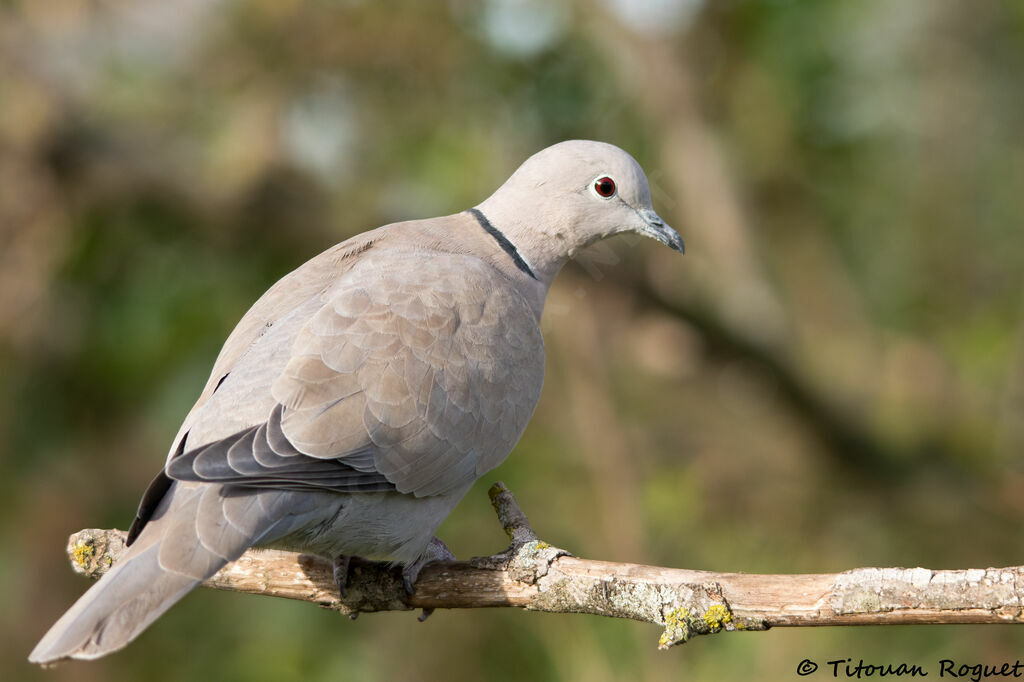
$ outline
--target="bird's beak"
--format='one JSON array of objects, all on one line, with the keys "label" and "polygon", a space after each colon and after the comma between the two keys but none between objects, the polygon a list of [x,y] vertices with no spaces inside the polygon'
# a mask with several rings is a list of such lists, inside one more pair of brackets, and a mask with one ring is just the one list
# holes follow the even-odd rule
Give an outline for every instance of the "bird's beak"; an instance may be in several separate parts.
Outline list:
[{"label": "bird's beak", "polygon": [[684,253],[684,244],[679,234],[662,220],[653,210],[645,209],[636,211],[642,222],[638,232],[652,238],[681,253]]}]

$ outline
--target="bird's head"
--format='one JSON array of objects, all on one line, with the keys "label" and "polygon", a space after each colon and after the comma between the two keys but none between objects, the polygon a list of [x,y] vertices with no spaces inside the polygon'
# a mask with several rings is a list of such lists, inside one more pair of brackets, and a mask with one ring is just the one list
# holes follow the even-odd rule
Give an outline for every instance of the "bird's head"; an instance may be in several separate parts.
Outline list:
[{"label": "bird's head", "polygon": [[533,155],[490,197],[477,207],[508,238],[529,264],[540,272],[549,283],[565,260],[592,243],[616,234],[631,232],[652,238],[681,253],[685,249],[679,234],[666,224],[653,209],[648,181],[639,164],[626,151],[606,143],[583,140],[573,140],[556,144]]}]

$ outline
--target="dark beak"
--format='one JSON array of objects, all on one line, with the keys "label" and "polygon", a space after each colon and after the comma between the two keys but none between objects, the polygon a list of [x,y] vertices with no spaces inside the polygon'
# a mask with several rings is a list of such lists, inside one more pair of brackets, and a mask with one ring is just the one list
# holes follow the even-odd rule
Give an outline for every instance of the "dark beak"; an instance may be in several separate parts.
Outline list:
[{"label": "dark beak", "polygon": [[653,210],[643,209],[636,211],[642,222],[642,224],[638,232],[652,238],[681,253],[684,253],[684,244],[679,234],[662,220]]}]

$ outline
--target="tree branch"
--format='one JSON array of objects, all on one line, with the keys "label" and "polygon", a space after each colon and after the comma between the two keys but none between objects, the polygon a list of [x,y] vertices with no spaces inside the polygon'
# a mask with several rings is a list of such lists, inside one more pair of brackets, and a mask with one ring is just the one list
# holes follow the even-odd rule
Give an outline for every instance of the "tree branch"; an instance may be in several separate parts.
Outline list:
[{"label": "tree branch", "polygon": [[[736,630],[763,630],[778,626],[988,623],[1024,623],[1024,567],[932,571],[924,568],[861,568],[837,574],[764,575],[687,570],[580,559],[537,539],[510,491],[498,482],[488,492],[503,527],[514,543],[505,553],[490,557],[428,565],[420,575],[414,596],[406,596],[398,571],[373,562],[353,559],[345,598],[340,597],[332,576],[332,561],[316,556],[272,550],[250,550],[204,583],[205,587],[307,601],[354,617],[361,612],[446,608],[513,607],[559,613],[583,613],[632,619],[664,626],[658,647],[664,649],[697,635]],[[75,571],[94,578],[104,574],[125,551],[123,530],[87,529],[71,535],[67,550]]]}]

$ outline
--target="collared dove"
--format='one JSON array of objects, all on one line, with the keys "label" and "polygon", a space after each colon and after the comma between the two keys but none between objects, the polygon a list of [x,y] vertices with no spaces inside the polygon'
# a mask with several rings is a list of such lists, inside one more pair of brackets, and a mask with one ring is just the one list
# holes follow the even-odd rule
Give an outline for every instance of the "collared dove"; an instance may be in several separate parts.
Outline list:
[{"label": "collared dove", "polygon": [[277,282],[250,309],[225,342],[206,385],[173,441],[166,464],[146,491],[128,535],[130,547],[122,559],[59,619],[30,654],[30,662],[45,663],[67,658],[93,659],[123,648],[184,595],[250,547],[272,547],[322,555],[335,560],[341,586],[348,556],[402,564],[408,590],[425,562],[452,556],[434,532],[476,480],[503,461],[522,435],[541,393],[545,353],[538,323],[550,283],[570,256],[593,242],[621,232],[643,233],[682,253],[683,240],[652,211],[648,181],[634,158],[615,146],[591,141],[566,141],[532,155],[492,196],[468,211],[438,218],[395,223],[353,237],[320,254]]}]

